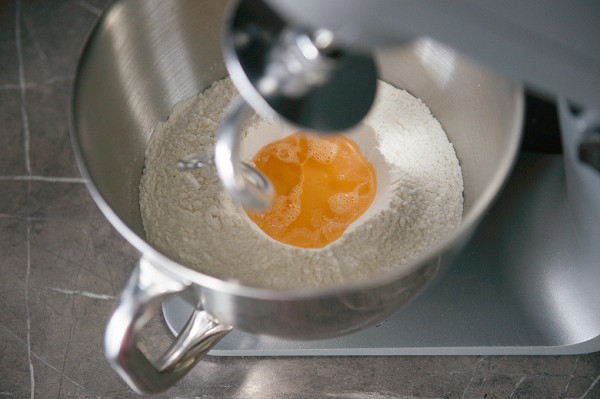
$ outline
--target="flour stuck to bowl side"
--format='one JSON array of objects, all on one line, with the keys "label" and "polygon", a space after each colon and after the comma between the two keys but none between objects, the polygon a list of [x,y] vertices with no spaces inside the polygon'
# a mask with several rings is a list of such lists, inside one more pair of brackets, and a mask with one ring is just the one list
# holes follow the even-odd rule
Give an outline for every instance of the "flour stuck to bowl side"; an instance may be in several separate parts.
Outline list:
[{"label": "flour stuck to bowl side", "polygon": [[[270,238],[251,221],[239,204],[235,203],[222,187],[214,167],[206,167],[182,172],[176,169],[177,160],[192,153],[213,152],[216,134],[227,106],[238,93],[227,78],[216,82],[201,94],[178,105],[167,121],[156,126],[146,152],[145,166],[140,185],[140,207],[148,242],[173,259],[209,275],[247,285],[285,289],[336,286],[368,278],[378,273],[402,267],[456,228],[461,221],[463,208],[463,181],[458,159],[440,124],[422,102],[408,93],[379,81],[375,105],[360,126],[348,133],[376,170],[378,191],[371,207],[336,241],[320,249],[302,249],[280,243]],[[263,145],[297,131],[277,121],[267,121],[254,114],[245,126],[241,153],[243,159],[249,159]]]}]

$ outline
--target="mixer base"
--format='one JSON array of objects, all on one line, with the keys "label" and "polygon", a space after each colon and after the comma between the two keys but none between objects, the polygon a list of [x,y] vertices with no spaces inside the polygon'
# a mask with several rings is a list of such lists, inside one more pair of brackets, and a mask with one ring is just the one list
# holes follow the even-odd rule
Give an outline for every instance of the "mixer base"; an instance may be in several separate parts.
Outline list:
[{"label": "mixer base", "polygon": [[[318,341],[287,341],[251,335],[235,330],[222,339],[209,354],[219,356],[318,356],[345,355],[458,355],[481,354],[566,354],[588,353],[600,350],[600,313],[596,310],[600,299],[600,267],[579,243],[576,230],[569,215],[562,156],[533,153],[522,153],[504,190],[466,247],[450,262],[443,259],[440,273],[427,289],[412,302],[375,327],[348,336]],[[167,324],[174,334],[181,330],[194,307],[177,295],[163,302],[163,311]]]}]

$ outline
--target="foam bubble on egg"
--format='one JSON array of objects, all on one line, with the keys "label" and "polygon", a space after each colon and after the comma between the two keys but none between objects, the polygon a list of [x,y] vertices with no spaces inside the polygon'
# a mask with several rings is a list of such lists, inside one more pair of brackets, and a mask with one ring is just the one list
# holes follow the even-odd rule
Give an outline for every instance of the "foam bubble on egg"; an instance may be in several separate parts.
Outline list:
[{"label": "foam bubble on egg", "polygon": [[335,158],[338,151],[338,147],[336,143],[324,140],[312,140],[308,142],[308,146],[307,157],[312,159],[318,162],[327,164],[331,164]]},{"label": "foam bubble on egg", "polygon": [[328,203],[329,207],[334,213],[339,214],[345,214],[357,206],[359,200],[359,196],[357,192],[345,192],[343,193],[338,193],[334,194],[328,198]]}]

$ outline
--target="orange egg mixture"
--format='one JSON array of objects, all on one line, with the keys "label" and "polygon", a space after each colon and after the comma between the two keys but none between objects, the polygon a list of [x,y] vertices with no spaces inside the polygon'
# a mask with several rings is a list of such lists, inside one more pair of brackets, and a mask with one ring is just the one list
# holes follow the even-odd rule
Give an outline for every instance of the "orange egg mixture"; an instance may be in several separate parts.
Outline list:
[{"label": "orange egg mixture", "polygon": [[268,210],[261,212],[246,211],[249,217],[268,235],[274,239],[283,243],[304,248],[321,248],[341,237],[346,228],[365,212],[373,201],[376,191],[376,175],[373,167],[362,155],[356,144],[351,140],[341,135],[319,136],[298,132],[283,139],[270,143],[258,151],[251,161],[257,168],[268,177],[274,186],[276,195],[272,205]]}]

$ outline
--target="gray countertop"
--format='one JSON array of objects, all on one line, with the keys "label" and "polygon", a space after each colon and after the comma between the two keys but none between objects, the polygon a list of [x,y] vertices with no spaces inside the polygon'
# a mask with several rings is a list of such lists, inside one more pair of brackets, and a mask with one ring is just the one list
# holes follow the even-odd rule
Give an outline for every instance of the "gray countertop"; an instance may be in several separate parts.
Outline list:
[{"label": "gray countertop", "polygon": [[[77,57],[87,33],[108,2],[104,0],[0,1],[0,343],[0,398],[68,398],[137,397],[117,376],[104,359],[101,341],[106,321],[125,282],[138,259],[138,254],[108,223],[94,204],[79,174],[71,149],[68,120],[68,102]],[[343,398],[600,398],[600,355],[593,353],[574,356],[404,356],[310,357],[207,357],[186,377],[161,397],[312,398],[320,397]],[[171,335],[163,320],[157,317],[146,330],[143,346],[155,356],[168,346]]]}]

